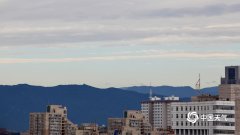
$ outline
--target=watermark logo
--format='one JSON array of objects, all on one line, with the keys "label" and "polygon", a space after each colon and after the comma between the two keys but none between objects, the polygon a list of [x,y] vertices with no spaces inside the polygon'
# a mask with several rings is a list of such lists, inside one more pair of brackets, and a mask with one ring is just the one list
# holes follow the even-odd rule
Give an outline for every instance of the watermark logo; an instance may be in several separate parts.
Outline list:
[{"label": "watermark logo", "polygon": [[228,121],[227,119],[227,115],[223,115],[217,114],[216,115],[210,114],[206,114],[198,115],[197,112],[189,112],[188,115],[187,121],[188,121],[194,124],[195,123],[199,120],[206,121]]},{"label": "watermark logo", "polygon": [[199,120],[199,118],[197,112],[189,112],[188,115],[187,121],[188,121],[194,124],[195,123]]}]

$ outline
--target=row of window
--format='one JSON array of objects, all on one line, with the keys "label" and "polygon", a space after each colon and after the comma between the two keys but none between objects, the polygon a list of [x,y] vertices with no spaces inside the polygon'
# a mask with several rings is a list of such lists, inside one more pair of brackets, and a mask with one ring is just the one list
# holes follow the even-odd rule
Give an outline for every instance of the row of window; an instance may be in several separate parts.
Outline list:
[{"label": "row of window", "polygon": [[[183,121],[176,121],[175,125],[176,123],[176,126],[209,126],[209,122],[205,121],[204,123],[203,121],[194,123],[194,124],[190,122],[186,121],[185,122]],[[173,123],[172,124],[173,126]]]},{"label": "row of window", "polygon": [[[209,110],[210,109],[209,106],[187,106],[183,107],[183,106],[180,107],[176,106],[175,109],[175,111],[195,111],[199,110],[197,111],[204,110]],[[173,106],[172,109],[173,111]]]}]

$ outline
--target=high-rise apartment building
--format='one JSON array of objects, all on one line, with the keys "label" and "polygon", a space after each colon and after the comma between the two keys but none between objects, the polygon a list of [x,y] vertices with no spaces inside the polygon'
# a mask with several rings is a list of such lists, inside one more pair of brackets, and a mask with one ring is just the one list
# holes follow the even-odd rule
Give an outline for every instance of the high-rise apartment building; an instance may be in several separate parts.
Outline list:
[{"label": "high-rise apartment building", "polygon": [[67,115],[67,108],[60,105],[50,105],[47,107],[47,111],[42,113],[30,113],[30,126],[29,131],[30,135],[76,135],[77,125],[75,125],[70,121],[68,120]]},{"label": "high-rise apartment building", "polygon": [[171,128],[171,117],[170,113],[171,109],[171,103],[173,102],[177,102],[179,101],[179,97],[172,96],[170,97],[165,97],[164,100],[161,100],[161,98],[155,97],[150,97],[150,100],[141,102],[141,109],[142,113],[145,117],[146,119],[154,128],[159,129],[167,129]]}]

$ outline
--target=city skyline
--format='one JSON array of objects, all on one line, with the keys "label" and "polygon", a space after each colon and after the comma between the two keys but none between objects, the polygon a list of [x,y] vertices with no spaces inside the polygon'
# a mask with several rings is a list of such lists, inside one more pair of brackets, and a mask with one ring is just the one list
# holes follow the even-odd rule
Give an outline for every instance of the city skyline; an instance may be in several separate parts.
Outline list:
[{"label": "city skyline", "polygon": [[228,65],[238,65],[240,54],[239,42],[240,20],[238,16],[240,15],[240,3],[237,1],[229,1],[207,0],[197,1],[183,0],[180,4],[177,0],[169,1],[165,0],[161,1],[156,0],[150,1],[143,0],[117,1],[105,0],[100,2],[95,0],[88,1],[84,0],[54,0],[50,1],[46,0],[37,1],[25,0],[0,0],[0,28],[0,73],[2,77],[0,79],[1,84],[15,84],[26,83],[34,85],[52,86],[62,84],[80,84],[84,83],[98,87],[119,87],[139,85],[149,85],[151,81],[153,86],[165,85],[178,86],[190,86],[194,87],[200,72],[202,79],[202,87],[208,87],[220,85],[220,77],[225,75],[222,67]]}]

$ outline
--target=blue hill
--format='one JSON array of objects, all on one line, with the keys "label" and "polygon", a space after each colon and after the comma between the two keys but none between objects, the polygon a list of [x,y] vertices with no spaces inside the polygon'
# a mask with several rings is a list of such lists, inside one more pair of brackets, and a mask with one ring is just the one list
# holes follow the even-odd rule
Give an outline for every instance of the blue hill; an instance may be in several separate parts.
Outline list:
[{"label": "blue hill", "polygon": [[[68,107],[68,116],[71,121],[77,124],[81,123],[90,122],[96,122],[100,124],[106,124],[107,118],[112,117],[121,117],[123,110],[132,109],[140,109],[140,102],[144,100],[148,99],[149,87],[137,87],[125,88],[126,90],[115,88],[101,89],[86,85],[61,85],[53,87],[49,87],[33,86],[25,84],[21,84],[19,85],[8,86],[6,85],[0,85],[0,104],[1,108],[0,113],[0,128],[6,128],[13,131],[24,131],[28,129],[29,117],[29,112],[44,112],[47,105],[50,104],[60,104]],[[194,92],[190,87],[172,87],[166,87],[163,89],[158,91],[159,86],[153,88],[155,95],[159,96],[164,95],[180,95],[180,97],[188,97],[181,99],[188,102],[190,96],[192,96]],[[209,91],[211,92],[215,91],[210,88]]]},{"label": "blue hill", "polygon": [[[153,94],[168,96],[174,95],[177,96],[184,98],[182,97],[189,97],[197,95],[199,95],[199,92],[188,86],[181,87],[163,86],[155,86],[157,87],[149,86],[135,86],[131,87],[126,87],[121,89],[132,91],[145,94],[149,93],[149,90],[152,89]],[[202,94],[206,94],[217,95],[218,93],[218,88],[216,87],[208,87],[210,88],[205,88],[200,90],[201,95]]]},{"label": "blue hill", "polygon": [[15,131],[22,131],[28,129],[29,113],[32,112],[43,112],[48,104],[61,104],[67,106],[68,109],[69,119],[73,122],[77,124],[87,122],[96,122],[101,124],[105,124],[108,117],[122,117],[122,111],[128,109],[140,109],[140,101],[146,100],[148,95],[134,92],[124,91],[116,88],[102,89],[95,88],[87,85],[65,85],[53,87],[44,87],[25,85],[5,86],[0,86],[0,104],[1,108],[0,115],[0,128],[6,128]]}]

